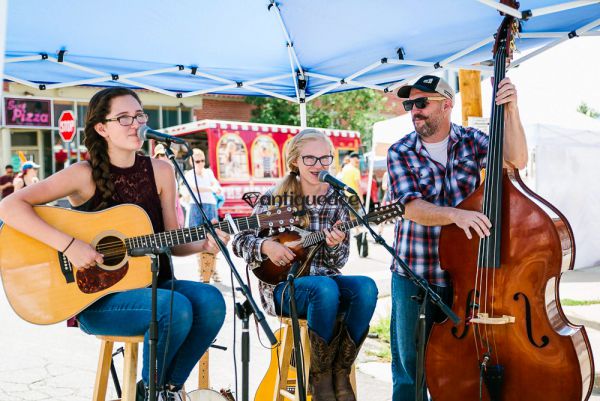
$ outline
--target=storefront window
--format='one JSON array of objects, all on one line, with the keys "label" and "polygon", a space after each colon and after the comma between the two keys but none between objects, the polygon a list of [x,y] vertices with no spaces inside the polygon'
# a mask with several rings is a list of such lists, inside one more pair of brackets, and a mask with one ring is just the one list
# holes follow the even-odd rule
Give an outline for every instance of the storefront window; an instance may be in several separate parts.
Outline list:
[{"label": "storefront window", "polygon": [[179,124],[178,121],[177,110],[173,109],[167,109],[163,108],[162,113],[162,128],[174,126]]},{"label": "storefront window", "polygon": [[144,107],[144,112],[148,115],[149,119],[147,125],[151,128],[155,129],[160,128],[160,124],[159,111],[158,109],[153,109]]},{"label": "storefront window", "polygon": [[82,105],[78,104],[77,109],[77,120],[78,118],[77,125],[79,127],[84,127],[85,119],[87,114],[88,106],[86,105]]},{"label": "storefront window", "polygon": [[218,179],[233,180],[235,179],[244,180],[249,178],[248,157],[246,146],[240,137],[235,134],[227,134],[221,138],[217,146],[218,172]]},{"label": "storefront window", "polygon": [[256,138],[252,145],[252,152],[253,174],[254,178],[276,178],[280,177],[280,158],[278,146],[274,140],[269,136],[265,135],[261,135]]}]

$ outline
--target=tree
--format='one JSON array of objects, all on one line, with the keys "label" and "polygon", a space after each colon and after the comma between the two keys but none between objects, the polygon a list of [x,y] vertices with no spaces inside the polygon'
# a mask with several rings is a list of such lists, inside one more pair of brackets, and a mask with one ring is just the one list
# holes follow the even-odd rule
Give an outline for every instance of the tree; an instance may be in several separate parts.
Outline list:
[{"label": "tree", "polygon": [[599,112],[592,108],[588,106],[586,102],[581,102],[579,106],[577,107],[577,111],[592,118],[599,118],[600,116],[600,112]]},{"label": "tree", "polygon": [[[325,95],[307,104],[307,125],[314,127],[355,130],[360,132],[362,143],[370,150],[373,123],[382,119],[382,113],[387,99],[380,93],[370,89],[362,89]],[[249,97],[245,101],[256,106],[252,113],[252,122],[290,125],[300,125],[299,108],[298,104],[275,98]]]}]

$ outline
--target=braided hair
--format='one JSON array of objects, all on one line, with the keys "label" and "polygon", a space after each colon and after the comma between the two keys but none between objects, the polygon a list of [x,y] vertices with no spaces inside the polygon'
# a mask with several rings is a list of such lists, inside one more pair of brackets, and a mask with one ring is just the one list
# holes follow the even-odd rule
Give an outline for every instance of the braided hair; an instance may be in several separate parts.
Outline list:
[{"label": "braided hair", "polygon": [[108,145],[106,139],[99,135],[95,128],[95,124],[103,123],[110,112],[112,99],[121,96],[132,96],[141,104],[139,97],[135,92],[129,89],[121,87],[110,87],[102,90],[96,93],[90,100],[86,116],[84,129],[85,137],[84,143],[88,150],[89,159],[92,169],[92,177],[96,187],[101,192],[101,201],[96,210],[101,210],[107,207],[111,198],[116,190],[110,176],[110,160],[108,152]]}]

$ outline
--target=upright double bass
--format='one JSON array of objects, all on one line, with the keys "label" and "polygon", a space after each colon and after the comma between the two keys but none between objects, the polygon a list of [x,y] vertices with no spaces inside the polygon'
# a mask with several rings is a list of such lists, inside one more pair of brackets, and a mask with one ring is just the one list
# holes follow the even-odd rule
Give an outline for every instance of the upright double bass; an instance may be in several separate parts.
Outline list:
[{"label": "upright double bass", "polygon": [[[504,107],[493,102],[485,183],[456,207],[463,209],[482,211],[492,222],[491,235],[482,239],[467,239],[463,231],[455,225],[442,227],[439,244],[440,264],[451,276],[453,287],[453,310],[463,321],[455,328],[450,320],[433,326],[427,345],[425,361],[427,386],[434,401],[574,401],[587,400],[592,392],[594,368],[590,345],[584,327],[572,325],[562,311],[558,295],[558,285],[562,272],[573,267],[575,253],[573,233],[565,217],[554,207],[525,186],[516,169],[503,167]],[[506,15],[497,34],[494,49],[494,98],[500,81],[504,78],[507,58],[511,55],[513,32],[517,27],[518,21]]]}]

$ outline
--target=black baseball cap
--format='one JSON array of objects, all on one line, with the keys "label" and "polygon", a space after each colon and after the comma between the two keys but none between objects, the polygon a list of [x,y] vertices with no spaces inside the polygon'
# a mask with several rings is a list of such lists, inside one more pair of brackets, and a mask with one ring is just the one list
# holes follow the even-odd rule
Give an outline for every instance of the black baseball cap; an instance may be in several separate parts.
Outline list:
[{"label": "black baseball cap", "polygon": [[412,85],[407,85],[400,88],[397,93],[398,97],[403,98],[409,98],[411,89],[415,88],[425,92],[437,93],[453,101],[455,95],[454,91],[447,82],[438,76],[430,75],[425,75],[420,78]]}]

